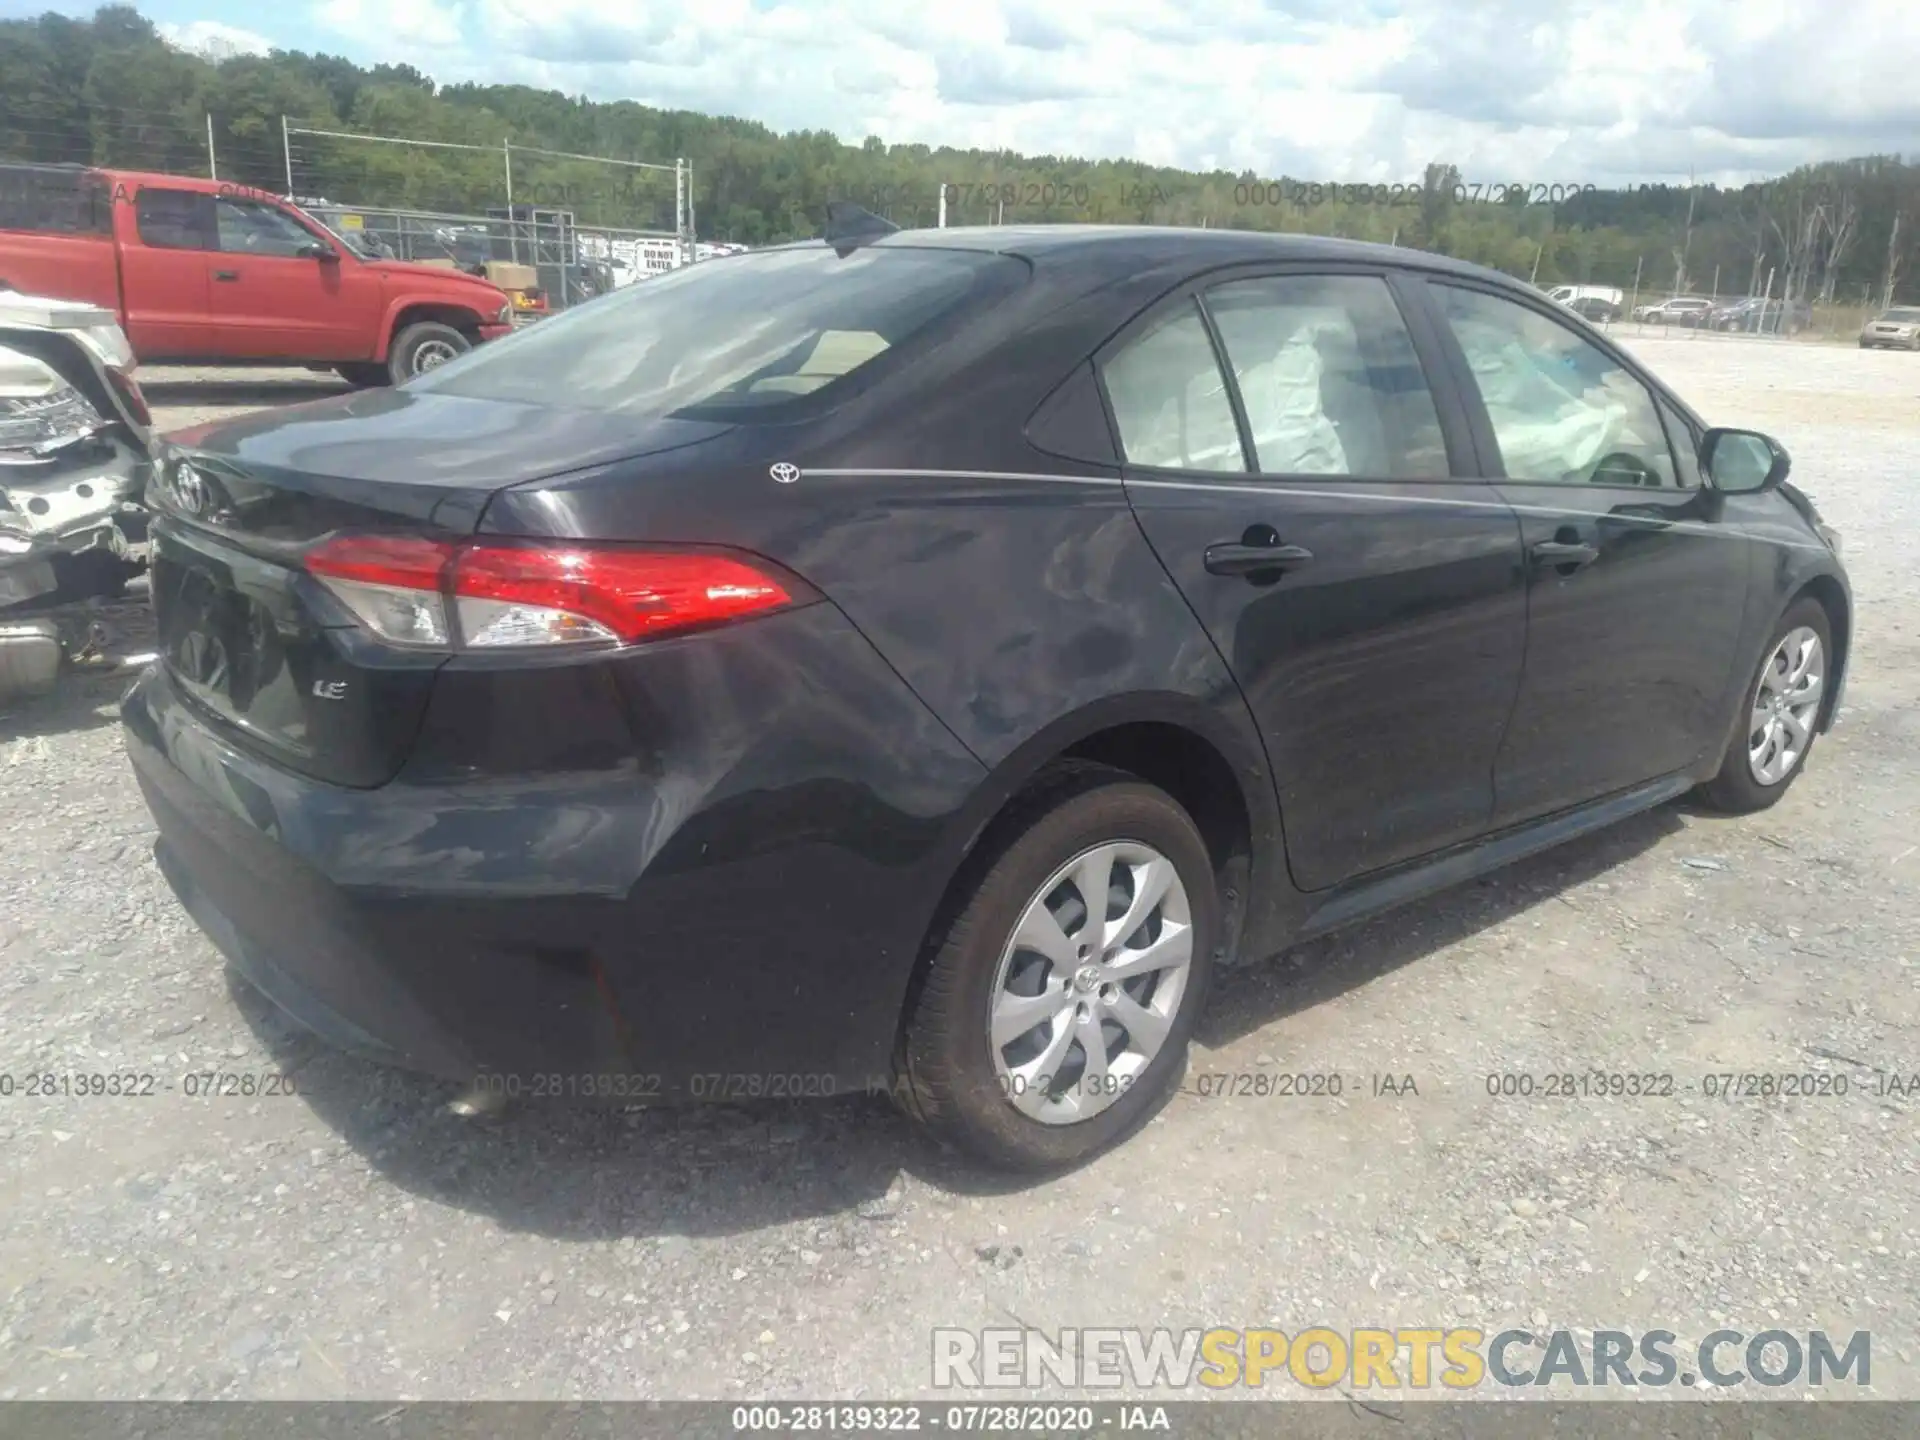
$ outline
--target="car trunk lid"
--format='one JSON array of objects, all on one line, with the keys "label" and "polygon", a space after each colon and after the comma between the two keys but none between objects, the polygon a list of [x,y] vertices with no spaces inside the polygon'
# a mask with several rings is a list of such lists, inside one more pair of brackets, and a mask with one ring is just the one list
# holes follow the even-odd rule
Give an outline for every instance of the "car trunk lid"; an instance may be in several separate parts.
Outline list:
[{"label": "car trunk lid", "polygon": [[304,564],[318,543],[345,534],[459,539],[473,534],[492,495],[513,484],[703,440],[730,427],[718,424],[586,415],[529,406],[415,394],[402,388],[294,407],[175,435],[157,467],[148,498],[154,513],[151,585],[163,663],[180,689],[236,743],[296,771],[343,786],[377,787],[397,773],[420,727],[435,674],[449,658],[444,650],[398,646],[375,636]]}]

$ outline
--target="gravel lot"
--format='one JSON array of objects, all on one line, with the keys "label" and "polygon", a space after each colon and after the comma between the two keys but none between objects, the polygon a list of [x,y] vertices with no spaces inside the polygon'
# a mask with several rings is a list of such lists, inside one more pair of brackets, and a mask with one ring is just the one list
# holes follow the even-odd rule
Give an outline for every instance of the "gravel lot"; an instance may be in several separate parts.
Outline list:
[{"label": "gravel lot", "polygon": [[[879,1101],[645,1112],[523,1108],[484,1122],[445,1114],[450,1089],[339,1056],[292,1031],[236,980],[176,905],[150,859],[151,826],[120,751],[116,678],[77,679],[53,698],[0,713],[0,1069],[17,1083],[0,1114],[0,1398],[896,1397],[931,1393],[931,1327],[1192,1325],[1666,1328],[1693,1342],[1714,1328],[1873,1331],[1873,1395],[1920,1399],[1920,1095],[1872,1096],[1875,1070],[1920,1075],[1920,501],[1920,355],[1689,336],[1632,342],[1710,417],[1773,430],[1795,455],[1795,474],[1845,536],[1860,612],[1845,719],[1779,808],[1732,822],[1675,806],[1225,980],[1187,1083],[1209,1072],[1334,1072],[1348,1078],[1342,1099],[1177,1098],[1131,1145],[1064,1179],[1010,1187],[936,1155]],[[1850,1077],[1848,1096],[1783,1101],[1491,1099],[1487,1074],[1671,1070],[1685,1087],[1711,1071],[1826,1072]],[[154,373],[144,376],[165,427],[332,391],[334,381],[305,373]],[[28,1073],[130,1071],[158,1074],[162,1092],[146,1098],[25,1097]],[[181,1077],[201,1071],[296,1073],[299,1097],[187,1099]],[[1374,1073],[1413,1077],[1418,1093],[1373,1098]],[[116,639],[142,649],[137,612]]]}]

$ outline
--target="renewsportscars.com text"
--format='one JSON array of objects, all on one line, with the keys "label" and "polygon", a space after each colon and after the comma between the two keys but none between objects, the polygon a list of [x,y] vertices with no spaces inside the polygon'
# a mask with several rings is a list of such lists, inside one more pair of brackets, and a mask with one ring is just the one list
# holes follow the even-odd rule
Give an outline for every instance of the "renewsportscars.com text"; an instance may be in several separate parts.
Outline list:
[{"label": "renewsportscars.com text", "polygon": [[1275,1329],[1063,1329],[1055,1332],[1011,1327],[933,1331],[932,1382],[937,1390],[1019,1388],[1261,1388],[1272,1385],[1373,1390],[1473,1389],[1490,1384],[1505,1387],[1715,1387],[1849,1384],[1863,1389],[1871,1384],[1871,1333],[1857,1330],[1839,1344],[1825,1332],[1715,1330],[1694,1343],[1682,1343],[1672,1330],[1504,1330],[1491,1334],[1474,1328],[1310,1328],[1291,1335]]}]

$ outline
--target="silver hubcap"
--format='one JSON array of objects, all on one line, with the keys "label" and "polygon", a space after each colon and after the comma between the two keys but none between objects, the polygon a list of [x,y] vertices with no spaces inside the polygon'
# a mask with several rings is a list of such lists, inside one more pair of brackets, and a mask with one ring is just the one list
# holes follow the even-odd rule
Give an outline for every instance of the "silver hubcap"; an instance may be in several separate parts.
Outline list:
[{"label": "silver hubcap", "polygon": [[423,343],[414,351],[413,370],[416,374],[435,368],[456,356],[460,352],[449,342],[438,340],[430,340]]},{"label": "silver hubcap", "polygon": [[1191,968],[1193,936],[1188,896],[1173,864],[1148,844],[1121,840],[1091,848],[1060,867],[1031,898],[1003,952],[991,992],[988,1022],[991,1052],[1003,1093],[1019,1112],[1047,1124],[1069,1124],[1096,1116],[1126,1092],[1159,1053],[1179,1011]]},{"label": "silver hubcap", "polygon": [[1787,777],[1804,756],[1810,743],[1824,689],[1824,655],[1819,635],[1809,627],[1796,627],[1783,638],[1762,669],[1751,712],[1749,732],[1749,766],[1756,783],[1773,786]]}]

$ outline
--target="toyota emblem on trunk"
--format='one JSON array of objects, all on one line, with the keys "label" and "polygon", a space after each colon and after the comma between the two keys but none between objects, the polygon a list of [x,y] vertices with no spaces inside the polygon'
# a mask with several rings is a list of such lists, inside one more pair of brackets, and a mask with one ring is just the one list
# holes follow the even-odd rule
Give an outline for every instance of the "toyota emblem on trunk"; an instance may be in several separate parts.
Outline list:
[{"label": "toyota emblem on trunk", "polygon": [[800,476],[800,471],[799,467],[789,462],[777,462],[770,467],[771,478],[779,484],[791,484],[796,482]]}]

